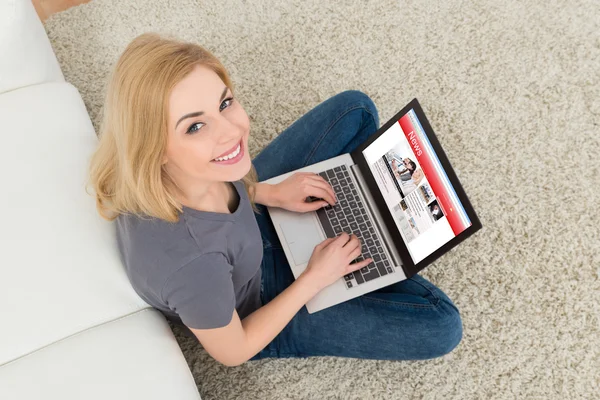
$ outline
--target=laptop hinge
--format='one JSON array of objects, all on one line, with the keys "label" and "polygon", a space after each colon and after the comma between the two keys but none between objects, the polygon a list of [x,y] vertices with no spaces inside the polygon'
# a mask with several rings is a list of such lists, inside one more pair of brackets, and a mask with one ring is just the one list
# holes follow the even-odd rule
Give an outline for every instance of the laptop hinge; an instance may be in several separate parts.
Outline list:
[{"label": "laptop hinge", "polygon": [[352,172],[358,183],[358,187],[363,197],[363,201],[368,209],[381,235],[388,253],[391,257],[395,267],[401,267],[402,265],[401,259],[391,239],[391,236],[387,228],[383,222],[383,218],[375,206],[371,206],[376,204],[369,191],[365,181],[356,163],[355,165],[350,165],[350,169]]}]

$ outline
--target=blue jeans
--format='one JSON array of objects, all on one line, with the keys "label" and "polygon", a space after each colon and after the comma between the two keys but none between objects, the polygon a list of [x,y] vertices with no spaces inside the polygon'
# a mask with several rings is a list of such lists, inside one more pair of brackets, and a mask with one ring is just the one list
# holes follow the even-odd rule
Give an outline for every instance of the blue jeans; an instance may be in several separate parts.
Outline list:
[{"label": "blue jeans", "polygon": [[[272,341],[251,360],[273,357],[286,358],[290,357],[331,356],[386,360],[410,360],[434,358],[448,353],[457,346],[462,337],[462,324],[459,312],[452,302],[441,290],[418,275],[309,315],[305,305]],[[362,92],[353,90],[340,93],[323,102],[296,121],[267,146],[253,161],[261,181],[353,150],[379,128],[378,112],[372,100]],[[264,246],[261,299],[264,306],[294,282],[294,278],[266,208],[259,204],[260,214],[255,214],[261,231]]]}]

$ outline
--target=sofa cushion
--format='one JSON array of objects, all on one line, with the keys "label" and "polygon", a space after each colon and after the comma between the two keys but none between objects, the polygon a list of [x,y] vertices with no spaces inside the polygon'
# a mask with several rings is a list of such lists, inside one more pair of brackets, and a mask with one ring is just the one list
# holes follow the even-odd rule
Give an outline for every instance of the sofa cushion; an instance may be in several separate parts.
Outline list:
[{"label": "sofa cushion", "polygon": [[44,82],[57,81],[64,81],[64,78],[42,23],[39,19],[31,0],[0,0],[0,94],[14,89]]},{"label": "sofa cushion", "polygon": [[[0,367],[0,399],[35,400],[39,399],[88,400],[175,399],[179,400],[200,399],[193,377],[176,341],[162,315],[157,310],[147,309],[73,335],[31,354]],[[7,324],[2,328],[19,329],[18,324]]]},{"label": "sofa cushion", "polygon": [[0,148],[0,181],[3,187],[0,203],[2,226],[0,233],[0,301],[2,324],[0,333],[0,365],[73,334],[149,307],[133,290],[122,265],[115,238],[114,223],[103,220],[97,213],[94,198],[85,191],[89,159],[97,144],[97,138],[83,102],[76,87],[64,82],[28,86],[0,95],[0,118],[2,141]]}]

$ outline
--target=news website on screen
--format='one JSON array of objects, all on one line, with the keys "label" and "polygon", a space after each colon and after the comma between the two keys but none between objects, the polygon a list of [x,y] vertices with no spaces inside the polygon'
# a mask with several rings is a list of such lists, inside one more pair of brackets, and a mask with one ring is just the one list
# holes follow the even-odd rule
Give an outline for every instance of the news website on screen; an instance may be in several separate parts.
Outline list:
[{"label": "news website on screen", "polygon": [[469,227],[471,223],[424,131],[414,111],[410,110],[362,152],[365,157],[388,208],[415,264],[422,260]]}]

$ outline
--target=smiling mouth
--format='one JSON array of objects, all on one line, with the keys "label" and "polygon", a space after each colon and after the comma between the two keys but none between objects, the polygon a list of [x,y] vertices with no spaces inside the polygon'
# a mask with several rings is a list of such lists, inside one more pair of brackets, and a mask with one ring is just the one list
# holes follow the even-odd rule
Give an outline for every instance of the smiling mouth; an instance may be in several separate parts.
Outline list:
[{"label": "smiling mouth", "polygon": [[232,164],[237,162],[243,157],[244,153],[243,143],[241,139],[240,141],[233,149],[229,150],[229,152],[222,155],[210,161],[214,163],[227,164]]}]

